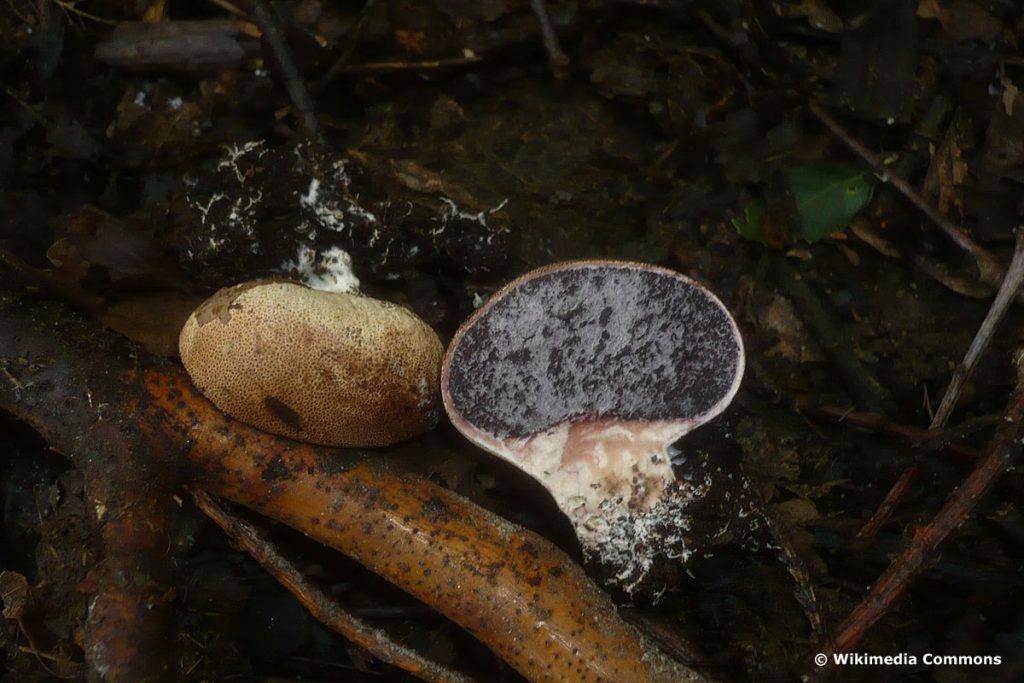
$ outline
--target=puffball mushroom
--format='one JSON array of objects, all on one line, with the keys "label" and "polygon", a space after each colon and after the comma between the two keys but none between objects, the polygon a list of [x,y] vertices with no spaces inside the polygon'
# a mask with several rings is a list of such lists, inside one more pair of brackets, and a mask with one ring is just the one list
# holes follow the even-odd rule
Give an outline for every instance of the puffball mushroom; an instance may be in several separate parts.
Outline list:
[{"label": "puffball mushroom", "polygon": [[293,282],[264,280],[245,283],[220,290],[195,310],[180,333],[179,348],[184,366],[198,389],[226,414],[265,431],[321,445],[348,447],[384,446],[413,437],[436,426],[440,413],[438,374],[444,349],[435,332],[413,313],[400,306],[353,293],[320,291]]},{"label": "puffball mushroom", "polygon": [[642,263],[592,260],[560,263],[530,272],[501,289],[460,328],[449,346],[442,366],[441,390],[445,408],[455,427],[474,443],[516,465],[544,485],[573,524],[586,556],[604,566],[612,583],[633,593],[659,558],[686,559],[690,553],[691,507],[709,492],[710,481],[676,481],[668,449],[683,435],[721,413],[737,392],[744,369],[743,345],[736,324],[721,302],[703,286],[674,271]]}]

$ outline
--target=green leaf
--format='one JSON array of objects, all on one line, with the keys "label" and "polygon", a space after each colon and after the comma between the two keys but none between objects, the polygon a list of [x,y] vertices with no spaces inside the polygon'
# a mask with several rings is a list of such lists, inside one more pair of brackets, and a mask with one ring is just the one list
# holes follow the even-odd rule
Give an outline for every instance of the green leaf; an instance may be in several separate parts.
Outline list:
[{"label": "green leaf", "polygon": [[748,204],[742,217],[736,217],[731,220],[732,224],[741,236],[747,239],[765,244],[766,240],[762,226],[762,221],[765,209],[765,202],[761,199],[757,199]]},{"label": "green leaf", "polygon": [[787,172],[801,225],[800,236],[810,244],[834,232],[846,228],[852,219],[871,199],[875,183],[875,176],[855,167],[826,162],[791,166]]}]

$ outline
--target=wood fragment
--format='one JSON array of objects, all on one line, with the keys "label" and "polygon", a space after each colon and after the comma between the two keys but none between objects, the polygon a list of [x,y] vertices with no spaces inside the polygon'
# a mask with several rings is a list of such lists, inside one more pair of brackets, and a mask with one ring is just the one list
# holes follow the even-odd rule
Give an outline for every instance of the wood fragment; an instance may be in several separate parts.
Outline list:
[{"label": "wood fragment", "polygon": [[369,62],[356,64],[338,66],[335,71],[335,75],[362,73],[381,73],[411,71],[428,71],[470,65],[481,62],[482,58],[476,55],[466,55],[466,56],[408,62],[400,61]]},{"label": "wood fragment", "polygon": [[[89,355],[104,359],[127,351],[127,346],[111,335],[92,335],[92,355],[73,345],[82,328],[78,317],[64,306],[46,307],[0,296],[0,364],[7,370],[0,379],[0,407],[34,425],[55,449],[71,457],[85,479],[85,497],[95,517],[102,551],[102,561],[89,568],[78,588],[90,596],[82,646],[91,669],[104,672],[105,682],[166,679],[176,658],[169,601],[173,597],[170,568],[166,560],[171,493],[177,485],[179,468],[168,468],[173,455],[165,443],[144,441],[138,428],[134,402],[113,365],[96,365]],[[60,313],[33,327],[23,319],[43,312]],[[120,371],[131,373],[131,364],[125,361]]]},{"label": "wood fragment", "polygon": [[164,70],[192,74],[201,74],[238,66],[246,53],[238,40],[239,32],[237,22],[233,20],[202,20],[198,21],[126,22],[117,25],[109,39],[96,45],[95,58],[100,62],[120,68],[139,71]]},{"label": "wood fragment", "polygon": [[952,412],[958,401],[964,385],[971,376],[979,361],[989,345],[1012,300],[1017,297],[1024,282],[1024,227],[1018,227],[1016,234],[1015,250],[1009,267],[998,292],[985,318],[981,324],[961,363],[957,367],[942,400],[930,425],[930,429],[944,429]]},{"label": "wood fragment", "polygon": [[552,73],[558,78],[566,76],[566,69],[570,63],[570,59],[562,50],[556,33],[554,29],[544,0],[531,0],[531,6],[540,26],[542,39]]},{"label": "wood fragment", "polygon": [[314,93],[321,96],[340,74],[350,69],[348,62],[364,34],[369,24],[375,4],[375,0],[364,0],[363,5],[354,23],[346,32],[344,37],[345,45],[340,51],[334,62],[327,72],[313,87]]},{"label": "wood fragment", "polygon": [[530,680],[682,681],[703,679],[648,651],[637,632],[620,620],[610,600],[587,579],[580,568],[548,541],[495,516],[427,480],[393,471],[366,456],[346,460],[342,454],[268,435],[230,420],[195,392],[187,378],[175,371],[146,371],[143,380],[165,438],[176,435],[178,444],[188,443],[187,460],[195,467],[198,485],[292,527],[354,559],[437,610],[485,642],[494,651]]},{"label": "wood fragment", "polygon": [[926,446],[937,451],[944,451],[974,460],[980,455],[976,450],[954,443],[955,440],[980,429],[992,426],[996,421],[993,416],[983,416],[965,423],[954,430],[931,430],[898,423],[885,416],[869,412],[853,410],[847,407],[832,405],[797,405],[797,411],[808,416],[896,437],[912,447]]}]

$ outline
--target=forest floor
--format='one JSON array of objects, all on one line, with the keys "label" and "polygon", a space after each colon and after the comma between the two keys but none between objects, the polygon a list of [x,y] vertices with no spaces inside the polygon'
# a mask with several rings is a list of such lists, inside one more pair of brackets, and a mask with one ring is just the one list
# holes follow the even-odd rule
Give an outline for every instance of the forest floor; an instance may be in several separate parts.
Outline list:
[{"label": "forest floor", "polygon": [[[551,1],[546,16],[555,38],[541,31],[539,4],[508,0],[277,3],[281,41],[270,41],[257,3],[10,0],[0,10],[0,289],[64,301],[153,354],[174,357],[180,324],[195,305],[220,287],[258,277],[330,278],[330,250],[344,249],[365,293],[411,307],[447,341],[472,310],[515,275],[551,262],[596,256],[670,266],[710,287],[737,319],[746,345],[748,374],[727,413],[678,444],[687,453],[728,463],[751,488],[774,533],[736,528],[689,562],[684,580],[653,606],[613,595],[630,617],[697,659],[690,663],[717,680],[792,680],[815,671],[812,660],[902,550],[933,528],[928,522],[998,441],[997,425],[1016,387],[1014,361],[1024,330],[1018,304],[1012,304],[946,419],[935,414],[1011,263],[1024,183],[1023,9],[1009,0]],[[924,556],[921,570],[851,650],[918,658],[915,665],[825,667],[833,680],[1007,681],[1024,679],[1024,478],[1012,468],[969,502],[969,519]],[[167,552],[177,574],[177,647],[183,680],[412,680],[329,632],[186,501]],[[17,618],[0,621],[0,667],[3,682],[82,676],[81,626],[89,598],[80,585],[97,543],[79,472],[27,425],[0,411],[0,570],[26,577],[53,644],[44,654],[27,647]],[[274,539],[352,611],[440,661],[485,680],[519,681],[518,675],[457,627],[356,564],[281,528]],[[389,458],[580,554],[568,524],[538,485],[467,443],[447,422],[432,433],[389,450]],[[933,666],[924,654],[999,656],[999,665]],[[862,531],[900,477],[908,483],[890,517]]]}]

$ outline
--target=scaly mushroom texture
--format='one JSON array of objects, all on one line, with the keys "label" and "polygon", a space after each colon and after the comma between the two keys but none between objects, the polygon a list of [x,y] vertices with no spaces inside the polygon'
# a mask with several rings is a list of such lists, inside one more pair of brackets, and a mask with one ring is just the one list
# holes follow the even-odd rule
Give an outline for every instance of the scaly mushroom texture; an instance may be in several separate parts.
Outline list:
[{"label": "scaly mushroom texture", "polygon": [[668,451],[674,441],[723,411],[737,391],[744,369],[743,345],[736,324],[719,300],[701,285],[671,270],[640,263],[609,261],[578,261],[556,264],[526,274],[499,291],[464,324],[450,344],[442,367],[441,388],[444,405],[454,425],[472,442],[511,462],[541,482],[572,522],[587,556],[611,570],[611,582],[631,592],[640,585],[658,558],[686,559],[691,551],[689,509],[709,492],[710,481],[676,481]]},{"label": "scaly mushroom texture", "polygon": [[255,281],[220,290],[197,308],[183,327],[179,341],[181,358],[195,385],[220,409],[235,418],[272,433],[323,445],[348,447],[381,446],[408,439],[435,426],[440,414],[438,379],[443,347],[435,332],[412,312],[394,304],[351,293],[320,291],[286,281]]}]

